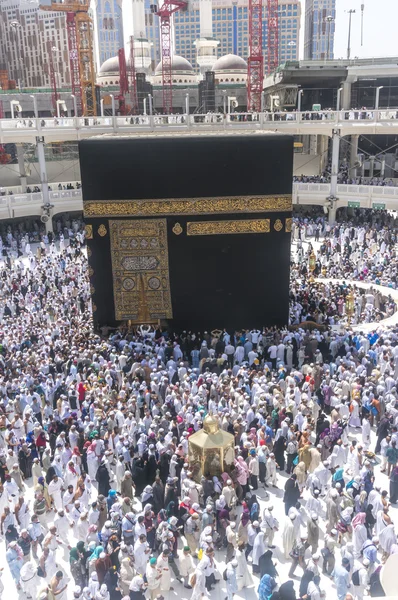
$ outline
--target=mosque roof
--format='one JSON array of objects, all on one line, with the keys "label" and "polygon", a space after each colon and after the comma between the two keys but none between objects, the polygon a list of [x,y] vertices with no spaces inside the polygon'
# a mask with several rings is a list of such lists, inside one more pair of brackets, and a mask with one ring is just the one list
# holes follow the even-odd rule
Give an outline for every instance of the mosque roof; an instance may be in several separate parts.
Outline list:
[{"label": "mosque roof", "polygon": [[119,72],[119,61],[117,56],[108,59],[103,63],[102,64],[99,71],[99,74],[103,74]]},{"label": "mosque roof", "polygon": [[247,63],[244,59],[237,55],[233,54],[228,54],[221,57],[214,63],[212,71],[238,71],[247,70]]},{"label": "mosque roof", "polygon": [[[189,61],[183,57],[175,54],[172,58],[172,71],[193,71],[193,67]],[[161,74],[162,70],[162,61],[156,67],[155,74]]]}]

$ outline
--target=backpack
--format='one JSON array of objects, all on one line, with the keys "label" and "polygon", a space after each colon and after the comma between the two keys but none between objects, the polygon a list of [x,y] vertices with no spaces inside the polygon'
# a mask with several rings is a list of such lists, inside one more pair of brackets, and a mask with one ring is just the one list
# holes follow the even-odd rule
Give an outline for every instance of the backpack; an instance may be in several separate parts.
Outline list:
[{"label": "backpack", "polygon": [[358,570],[354,572],[353,571],[352,578],[352,582],[354,586],[358,586],[360,585],[359,576],[359,570]]}]

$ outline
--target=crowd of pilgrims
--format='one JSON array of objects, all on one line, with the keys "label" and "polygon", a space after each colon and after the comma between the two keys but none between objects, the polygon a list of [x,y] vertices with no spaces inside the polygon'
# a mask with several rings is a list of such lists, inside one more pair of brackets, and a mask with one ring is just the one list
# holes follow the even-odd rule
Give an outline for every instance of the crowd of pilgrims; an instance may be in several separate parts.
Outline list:
[{"label": "crowd of pilgrims", "polygon": [[[66,214],[57,216],[54,220],[54,231],[46,232],[45,226],[39,219],[33,218],[28,220],[20,219],[17,223],[6,221],[0,221],[0,254],[6,258],[17,258],[29,255],[31,248],[31,244],[43,244],[55,252],[55,245],[51,249],[51,244],[57,241],[61,242],[61,249],[67,245],[69,239],[75,239],[76,236],[81,236],[84,228],[84,224],[81,215],[71,216]],[[84,237],[80,237],[80,242],[84,242]]]},{"label": "crowd of pilgrims", "polygon": [[331,226],[323,217],[313,218],[300,217],[294,220],[292,233],[293,239],[297,244],[297,267],[302,275],[306,276],[309,271],[308,262],[302,260],[306,251],[311,253],[312,247],[302,248],[302,242],[321,241],[319,249],[315,250],[316,258],[314,277],[320,276],[333,279],[350,279],[378,284],[395,289],[398,285],[398,278],[397,268],[398,264],[396,243],[397,239],[397,220],[394,216],[384,212],[378,214],[374,211],[361,211],[361,214],[349,221]]},{"label": "crowd of pilgrims", "polygon": [[[398,182],[394,179],[389,179],[382,177],[371,177],[367,178],[363,177],[350,177],[348,171],[348,167],[344,168],[342,164],[339,171],[338,180],[338,184],[362,185],[366,185],[384,187],[396,187]],[[293,176],[293,183],[330,183],[330,172],[326,171],[322,174],[313,176],[307,175]]]},{"label": "crowd of pilgrims", "polygon": [[[297,325],[306,321],[311,321],[321,326],[334,325],[341,323],[356,325],[362,323],[375,323],[392,316],[396,310],[396,304],[390,294],[385,295],[378,289],[372,288],[366,289],[349,284],[345,281],[339,282],[306,282],[302,279],[303,273],[297,273],[298,269],[292,269],[291,274],[290,299],[290,324]],[[347,311],[347,298],[352,294],[354,298],[353,313],[350,305]]]},{"label": "crowd of pilgrims", "polygon": [[[210,597],[215,589],[229,599],[249,587],[260,600],[320,600],[327,593],[344,600],[349,592],[355,600],[383,594],[379,573],[386,560],[398,551],[393,506],[398,500],[398,327],[376,328],[371,333],[333,332],[312,327],[248,329],[244,331],[180,332],[143,326],[136,329],[103,327],[99,336],[92,331],[90,293],[83,237],[78,231],[67,243],[60,237],[55,253],[43,236],[37,257],[30,248],[25,259],[16,258],[0,266],[0,534],[6,550],[1,566],[9,570],[16,587],[33,600],[107,600],[164,598],[173,588],[193,600]],[[366,274],[365,280],[385,282],[378,258],[388,257],[388,281],[394,285],[395,234],[387,214],[372,218],[370,226],[360,220],[331,227],[319,220],[324,247],[334,246],[332,257],[337,270],[350,266],[350,276]],[[196,477],[198,465],[189,462],[189,436],[200,429],[206,419],[217,420],[220,428],[234,435],[235,449],[230,470]],[[347,246],[361,257],[369,248],[369,258],[353,266]],[[298,218],[293,236],[298,244],[307,219]],[[306,299],[309,312],[313,312],[311,292]],[[280,577],[287,564],[289,577]],[[274,507],[283,501],[281,515]],[[0,596],[6,594],[0,577]]]}]

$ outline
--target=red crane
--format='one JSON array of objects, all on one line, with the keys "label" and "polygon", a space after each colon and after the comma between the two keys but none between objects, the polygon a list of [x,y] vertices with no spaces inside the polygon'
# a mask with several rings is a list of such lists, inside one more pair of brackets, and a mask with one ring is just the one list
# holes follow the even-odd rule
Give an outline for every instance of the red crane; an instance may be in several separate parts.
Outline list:
[{"label": "red crane", "polygon": [[54,54],[52,54],[58,50],[55,46],[53,47],[51,42],[52,41],[48,42],[49,66],[49,70],[50,78],[52,93],[52,101],[54,113],[55,117],[57,114],[57,103],[59,99],[59,94],[57,88],[56,74],[54,64]]},{"label": "red crane", "polygon": [[247,107],[248,111],[260,112],[261,108],[261,95],[263,88],[263,78],[264,74],[262,40],[262,0],[249,0],[249,51],[248,64],[247,87]]},{"label": "red crane", "polygon": [[137,85],[135,64],[134,43],[134,37],[130,35],[130,57],[129,64],[130,86],[131,114],[138,114],[138,102]]},{"label": "red crane", "polygon": [[171,15],[181,9],[187,7],[187,2],[184,0],[165,0],[162,6],[155,14],[160,17],[160,28],[162,52],[162,77],[163,99],[163,110],[165,114],[170,114],[172,111],[172,56],[171,33]]},{"label": "red crane", "polygon": [[67,32],[68,36],[69,58],[72,93],[75,97],[78,115],[74,115],[75,117],[82,113],[82,88],[80,82],[80,76],[79,55],[76,26],[75,13],[71,12],[66,12]]},{"label": "red crane", "polygon": [[119,115],[126,115],[126,110],[125,97],[129,90],[127,71],[126,61],[124,48],[120,48],[118,51],[119,71],[119,89],[120,89],[118,98],[119,104]]},{"label": "red crane", "polygon": [[279,43],[278,8],[278,0],[267,0],[267,9],[268,31],[268,37],[267,70],[268,74],[276,70],[279,65]]}]

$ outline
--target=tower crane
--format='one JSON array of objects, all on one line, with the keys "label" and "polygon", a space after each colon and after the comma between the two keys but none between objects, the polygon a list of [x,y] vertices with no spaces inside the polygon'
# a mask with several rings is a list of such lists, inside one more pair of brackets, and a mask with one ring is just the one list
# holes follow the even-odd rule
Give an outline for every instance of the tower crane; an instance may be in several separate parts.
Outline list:
[{"label": "tower crane", "polygon": [[261,108],[261,96],[263,88],[263,75],[264,71],[263,60],[262,37],[262,0],[249,0],[249,51],[248,64],[247,87],[247,107],[248,111],[260,112]]},{"label": "tower crane", "polygon": [[120,115],[126,115],[126,106],[125,99],[129,89],[126,63],[125,52],[124,48],[120,48],[118,51],[119,73],[119,86],[120,90],[118,98],[119,104],[119,111]]},{"label": "tower crane", "polygon": [[268,74],[276,70],[279,64],[279,36],[278,13],[278,0],[267,0],[267,10],[268,32],[268,37],[267,70]]},{"label": "tower crane", "polygon": [[[129,61],[127,64],[124,47],[118,50],[119,74],[119,96],[117,97],[119,104],[119,111],[121,115],[132,114],[137,114],[138,110],[138,105],[137,86],[135,65],[134,44],[134,37],[130,35],[130,52]],[[131,105],[130,110],[127,109],[126,102],[126,98],[129,91]]]},{"label": "tower crane", "polygon": [[135,63],[134,42],[134,37],[130,35],[130,54],[129,65],[130,87],[131,114],[138,114],[138,104],[137,83]]},{"label": "tower crane", "polygon": [[163,5],[155,14],[160,17],[160,27],[162,54],[162,77],[163,99],[163,110],[165,114],[170,114],[172,110],[172,55],[171,32],[171,15],[181,9],[185,8],[188,3],[184,0],[164,0]]},{"label": "tower crane", "polygon": [[96,116],[97,112],[95,92],[95,78],[92,29],[92,21],[88,14],[90,0],[82,0],[78,1],[68,0],[66,2],[60,3],[51,1],[51,4],[40,5],[40,9],[45,11],[62,12],[66,13],[71,81],[72,92],[76,99],[78,110],[85,116]]}]

